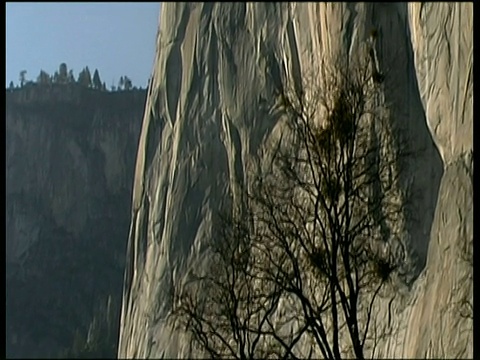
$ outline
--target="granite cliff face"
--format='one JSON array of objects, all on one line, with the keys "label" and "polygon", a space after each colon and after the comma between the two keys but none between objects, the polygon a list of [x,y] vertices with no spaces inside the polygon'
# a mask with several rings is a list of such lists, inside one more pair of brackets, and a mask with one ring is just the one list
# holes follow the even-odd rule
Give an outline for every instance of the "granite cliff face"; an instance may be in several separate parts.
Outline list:
[{"label": "granite cliff face", "polygon": [[[353,58],[363,51],[372,28],[378,32],[375,50],[380,70],[386,74],[382,95],[392,110],[391,125],[407,134],[409,149],[417,154],[409,159],[401,183],[416,195],[409,206],[406,238],[415,266],[410,273],[408,288],[393,304],[394,320],[398,333],[378,346],[379,356],[420,357],[473,357],[473,320],[462,312],[461,298],[472,302],[472,267],[464,255],[471,249],[473,240],[472,174],[473,170],[473,76],[473,4],[407,4],[403,3],[293,4],[252,3],[244,4],[203,4],[167,3],[162,5],[155,64],[141,131],[134,183],[132,215],[128,244],[118,357],[188,357],[183,334],[173,334],[167,319],[171,307],[170,296],[172,284],[179,283],[194,259],[202,259],[202,244],[211,232],[213,214],[231,201],[234,182],[249,182],[250,164],[262,157],[262,147],[281,125],[270,107],[276,85],[287,79],[302,88],[302,81],[312,74],[322,75],[322,64],[330,64],[339,58]],[[387,304],[380,304],[379,313],[387,312]]]},{"label": "granite cliff face", "polygon": [[7,357],[42,357],[57,356],[61,349],[71,346],[76,328],[85,335],[95,310],[112,295],[113,306],[119,307],[125,260],[126,238],[128,234],[129,212],[135,156],[146,94],[144,90],[108,93],[71,85],[40,86],[33,84],[6,93],[7,230],[6,243],[7,255]]}]

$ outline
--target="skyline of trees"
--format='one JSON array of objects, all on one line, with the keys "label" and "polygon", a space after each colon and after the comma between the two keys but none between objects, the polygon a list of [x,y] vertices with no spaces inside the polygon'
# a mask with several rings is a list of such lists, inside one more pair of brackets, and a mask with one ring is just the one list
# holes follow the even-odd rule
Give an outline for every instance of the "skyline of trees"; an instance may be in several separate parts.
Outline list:
[{"label": "skyline of trees", "polygon": [[57,71],[56,71],[51,75],[46,71],[42,69],[35,79],[28,79],[27,70],[20,71],[19,76],[19,82],[10,81],[7,89],[10,90],[21,88],[27,85],[34,84],[43,85],[62,84],[66,85],[71,84],[78,84],[88,88],[104,91],[125,91],[140,89],[145,88],[141,86],[138,87],[133,85],[132,80],[126,75],[121,75],[119,80],[117,86],[114,86],[116,80],[112,80],[112,84],[108,90],[105,82],[101,80],[100,72],[96,67],[92,76],[88,66],[84,67],[78,74],[75,81],[74,69],[69,69],[66,63],[61,63]]}]

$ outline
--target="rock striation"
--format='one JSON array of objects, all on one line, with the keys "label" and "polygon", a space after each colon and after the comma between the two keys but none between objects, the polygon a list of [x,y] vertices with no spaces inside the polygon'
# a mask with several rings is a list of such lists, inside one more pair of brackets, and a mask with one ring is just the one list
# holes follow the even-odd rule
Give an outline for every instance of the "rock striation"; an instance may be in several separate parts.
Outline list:
[{"label": "rock striation", "polygon": [[[405,293],[393,304],[394,320],[399,332],[378,347],[378,357],[473,357],[473,320],[462,315],[461,299],[472,302],[472,264],[462,259],[473,244],[473,141],[473,67],[473,4],[461,3],[341,3],[296,4],[278,3],[166,3],[162,5],[155,63],[145,110],[137,155],[118,354],[120,358],[187,357],[186,341],[182,334],[174,333],[167,320],[171,307],[171,288],[181,281],[192,264],[204,259],[202,246],[212,230],[212,219],[219,210],[230,205],[235,196],[235,183],[248,183],[252,165],[261,161],[266,143],[281,129],[281,122],[271,106],[276,87],[289,80],[300,90],[309,75],[323,76],[321,71],[339,59],[354,59],[368,43],[373,28],[377,34],[374,46],[375,69],[382,75],[384,101],[391,106],[391,126],[405,134],[410,150],[416,154],[407,161],[401,183],[415,195],[406,206],[410,215],[406,225],[406,238],[414,264]],[[385,303],[378,311],[388,311]]]}]

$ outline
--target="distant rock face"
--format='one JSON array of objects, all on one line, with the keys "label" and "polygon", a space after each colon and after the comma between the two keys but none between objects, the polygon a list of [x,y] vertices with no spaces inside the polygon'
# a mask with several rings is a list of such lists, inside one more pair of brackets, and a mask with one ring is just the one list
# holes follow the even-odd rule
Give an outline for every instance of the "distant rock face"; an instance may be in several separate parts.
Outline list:
[{"label": "distant rock face", "polygon": [[86,329],[92,318],[94,309],[111,294],[119,302],[125,262],[124,258],[129,221],[135,156],[146,95],[144,90],[111,93],[91,90],[77,86],[41,86],[32,85],[6,93],[7,231],[6,241],[7,257],[7,357],[43,357],[56,356],[61,348],[71,346],[75,329]]},{"label": "distant rock face", "polygon": [[[119,358],[187,357],[186,342],[181,334],[173,334],[166,320],[171,308],[170,296],[172,284],[180,282],[194,259],[202,258],[202,244],[211,230],[213,216],[233,199],[235,182],[248,182],[251,168],[262,156],[262,147],[281,125],[271,106],[274,89],[287,79],[301,88],[303,79],[312,74],[322,77],[322,64],[331,64],[338,58],[354,59],[368,40],[372,29],[376,29],[375,64],[385,75],[383,86],[385,102],[391,106],[392,126],[406,133],[409,147],[416,155],[409,160],[401,182],[415,195],[408,205],[407,241],[416,264],[410,275],[409,291],[393,304],[398,334],[378,346],[379,356],[419,357],[472,357],[472,319],[461,317],[458,306],[460,296],[472,301],[472,269],[468,262],[458,260],[472,241],[473,101],[472,53],[473,9],[471,4],[337,3],[301,4],[272,3],[206,4],[165,3],[162,7],[155,65],[140,138],[134,184],[133,211],[129,238],[120,335]],[[378,310],[386,312],[386,304]]]}]

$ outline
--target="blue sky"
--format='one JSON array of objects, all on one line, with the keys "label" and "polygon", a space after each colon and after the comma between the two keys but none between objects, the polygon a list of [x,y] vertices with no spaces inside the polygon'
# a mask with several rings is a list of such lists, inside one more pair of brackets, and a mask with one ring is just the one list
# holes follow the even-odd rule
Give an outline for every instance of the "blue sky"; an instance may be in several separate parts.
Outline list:
[{"label": "blue sky", "polygon": [[113,82],[116,86],[121,75],[126,75],[131,79],[134,86],[146,87],[153,65],[159,17],[160,3],[42,3],[19,3],[6,3],[6,85],[11,81],[18,85],[20,71],[27,70],[27,80],[35,80],[42,69],[52,75],[58,68],[60,63],[65,62],[69,69],[73,69],[75,77],[87,65],[92,73],[97,68],[101,78],[109,89]]}]

